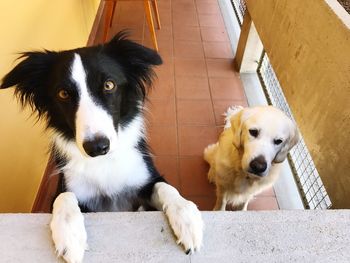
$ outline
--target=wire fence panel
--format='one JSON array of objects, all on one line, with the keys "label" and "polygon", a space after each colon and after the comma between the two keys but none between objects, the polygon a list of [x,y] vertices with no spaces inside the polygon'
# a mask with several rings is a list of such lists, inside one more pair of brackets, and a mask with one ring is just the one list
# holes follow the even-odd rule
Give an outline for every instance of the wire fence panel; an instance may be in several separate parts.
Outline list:
[{"label": "wire fence panel", "polygon": [[[293,173],[297,182],[299,190],[302,196],[305,207],[309,209],[325,209],[330,208],[332,204],[313,161],[302,136],[300,142],[289,152],[289,161],[293,170]],[[258,75],[267,99],[269,103],[285,112],[290,118],[294,120],[293,116],[283,92],[268,58],[267,54],[264,51],[259,64],[258,71]]]},{"label": "wire fence panel", "polygon": [[231,0],[231,2],[233,6],[234,11],[237,18],[237,20],[240,26],[242,26],[243,20],[244,15],[246,10],[246,4],[244,0]]}]

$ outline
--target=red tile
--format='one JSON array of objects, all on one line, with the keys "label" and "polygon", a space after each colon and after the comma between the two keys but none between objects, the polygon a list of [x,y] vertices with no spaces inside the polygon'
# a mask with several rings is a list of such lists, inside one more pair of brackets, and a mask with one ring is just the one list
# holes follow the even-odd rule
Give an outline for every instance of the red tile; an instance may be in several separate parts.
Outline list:
[{"label": "red tile", "polygon": [[234,57],[231,47],[230,43],[228,42],[203,42],[203,46],[206,59],[207,58],[229,58],[233,59]]},{"label": "red tile", "polygon": [[175,103],[174,98],[168,98],[170,99],[165,99],[159,100],[153,99],[153,100],[146,103],[146,108],[147,110],[146,114],[148,122],[152,125],[170,125],[175,126],[176,122],[176,120]]},{"label": "red tile", "polygon": [[206,42],[229,42],[229,39],[227,35],[226,30],[221,28],[205,27],[201,27],[201,32],[202,40]]},{"label": "red tile", "polygon": [[175,58],[175,76],[188,76],[203,77],[207,77],[206,62],[202,59],[193,59]]},{"label": "red tile", "polygon": [[217,2],[218,1],[196,1],[197,9],[198,14],[215,14],[219,16],[221,16],[221,14],[219,6]]},{"label": "red tile", "polygon": [[[117,21],[118,24],[131,25],[138,25],[143,24],[144,20],[144,10],[143,3],[134,1],[131,6],[129,5],[128,7],[128,4],[132,4],[125,2],[120,4],[122,5],[120,11],[116,10],[116,13],[119,14]],[[129,11],[131,11],[132,9],[132,16],[131,16]]]},{"label": "red tile", "polygon": [[155,165],[161,175],[166,179],[168,183],[175,187],[180,191],[180,179],[178,173],[178,161],[177,157],[159,156],[155,156],[154,159]]},{"label": "red tile", "polygon": [[[116,8],[113,19],[112,24],[123,24],[123,22],[127,22],[126,24],[134,23],[133,22],[134,20],[138,20],[143,23],[144,13],[144,7],[142,3],[141,2],[137,3],[133,3],[130,1],[122,1],[124,2],[119,2],[116,6]],[[135,15],[131,17],[130,15],[131,11]]]},{"label": "red tile", "polygon": [[236,76],[236,71],[234,70],[233,59],[206,59],[207,68],[209,77],[225,77],[227,78]]},{"label": "red tile", "polygon": [[174,126],[151,126],[148,128],[148,132],[149,144],[154,154],[158,156],[164,156],[162,155],[171,156],[175,156],[178,154],[177,145],[177,134],[176,127]]},{"label": "red tile", "polygon": [[174,98],[175,94],[175,83],[173,75],[168,76],[170,75],[162,74],[164,75],[160,75],[154,80],[153,85],[149,92],[149,98],[152,99],[167,99]]},{"label": "red tile", "polygon": [[[171,39],[159,39],[157,40],[159,51],[158,49],[159,54],[163,57],[166,56],[170,56],[172,57],[174,53],[173,46],[173,40]],[[173,64],[172,62],[171,64]]]},{"label": "red tile", "polygon": [[[159,49],[158,52],[162,57],[172,57],[173,55],[173,42],[171,38],[169,39],[159,39],[157,40],[158,48]],[[142,44],[149,48],[154,49],[154,47],[153,42],[149,39],[144,39]]]},{"label": "red tile", "polygon": [[201,41],[201,35],[199,27],[187,26],[177,26],[175,24],[173,28],[174,40],[193,41]]},{"label": "red tile", "polygon": [[198,27],[199,25],[198,21],[197,14],[196,10],[188,11],[189,10],[184,10],[182,11],[176,11],[172,13],[173,19],[173,25],[176,27],[186,27],[191,26]]},{"label": "red tile", "polygon": [[250,201],[248,205],[248,210],[278,210],[279,208],[277,201],[278,200],[274,197],[256,197],[256,198]]},{"label": "red tile", "polygon": [[162,55],[163,64],[160,65],[154,68],[154,70],[157,76],[160,77],[164,77],[171,78],[174,74],[174,60],[172,56],[166,56]]},{"label": "red tile", "polygon": [[172,1],[172,11],[175,12],[191,12],[195,13],[196,11],[196,7],[194,1],[190,0],[174,0],[176,1]]},{"label": "red tile", "polygon": [[162,1],[157,1],[159,12],[161,14],[165,11],[171,11],[171,1],[170,1],[160,0]]},{"label": "red tile", "polygon": [[199,23],[201,27],[216,27],[223,28],[225,27],[224,22],[221,16],[219,16],[216,14],[200,14],[198,15],[199,21]]},{"label": "red tile", "polygon": [[[167,27],[172,27],[173,23],[172,14],[171,10],[167,10],[163,9],[164,10],[159,10],[160,19],[161,25],[162,27],[166,26]],[[155,19],[154,22],[156,22]],[[158,3],[160,2],[159,0]],[[147,24],[146,22],[145,24]]]},{"label": "red tile", "polygon": [[215,186],[212,184],[210,184],[207,178],[207,174],[209,166],[202,157],[192,157],[188,158],[179,158],[179,173],[181,184],[181,192],[185,195],[196,195],[215,196]]},{"label": "red tile", "polygon": [[274,188],[272,187],[268,189],[256,196],[259,197],[276,197],[274,190]]},{"label": "red tile", "polygon": [[199,209],[199,210],[204,211],[212,211],[215,205],[215,201],[216,201],[215,197],[207,196],[185,196],[185,198],[195,203]]},{"label": "red tile", "polygon": [[[170,38],[169,40],[159,40],[157,41],[158,45],[158,53],[159,53],[161,57],[167,57],[172,58],[173,56],[174,51],[173,48],[173,42]],[[152,40],[150,39],[145,39],[142,41],[142,45],[151,49],[154,49],[154,45]]]},{"label": "red tile", "polygon": [[179,100],[177,103],[177,110],[178,124],[191,124],[206,125],[215,124],[215,120],[213,110],[212,104],[211,100]]},{"label": "red tile", "polygon": [[202,156],[204,148],[210,144],[217,141],[217,132],[215,126],[178,126],[179,146],[179,152],[180,156]]},{"label": "red tile", "polygon": [[227,111],[228,107],[233,106],[233,105],[247,107],[247,102],[245,101],[224,100],[223,100],[217,100],[213,101],[213,106],[216,123],[218,125],[224,125],[224,118],[223,114]]},{"label": "red tile", "polygon": [[230,78],[209,78],[210,88],[213,101],[214,100],[245,100],[245,95],[243,90],[243,86],[241,82],[239,77],[237,75],[233,75],[236,77]]},{"label": "red tile", "polygon": [[177,76],[175,80],[176,94],[177,99],[211,99],[209,90],[208,79],[203,77],[185,77]]},{"label": "red tile", "polygon": [[203,59],[204,57],[203,47],[202,42],[184,41],[175,41],[174,44],[174,57],[181,58],[196,58]]},{"label": "red tile", "polygon": [[[162,40],[172,40],[173,38],[173,34],[172,27],[170,26],[163,26],[162,24],[161,30],[160,30],[156,28],[156,34],[157,40],[162,42]],[[151,35],[148,26],[146,26],[144,30],[144,40],[148,42],[151,42]],[[166,45],[169,42],[163,42],[165,43],[160,43]]]},{"label": "red tile", "polygon": [[127,29],[130,34],[129,37],[129,39],[134,40],[142,40],[143,36],[143,24],[124,25],[122,24],[113,24],[109,31],[109,39],[111,38],[117,33],[122,30],[126,30]]}]

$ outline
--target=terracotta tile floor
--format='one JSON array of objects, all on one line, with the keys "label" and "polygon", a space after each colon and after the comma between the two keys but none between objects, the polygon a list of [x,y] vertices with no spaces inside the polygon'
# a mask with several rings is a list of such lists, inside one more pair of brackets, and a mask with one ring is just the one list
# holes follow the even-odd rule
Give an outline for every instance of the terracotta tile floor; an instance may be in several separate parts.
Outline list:
[{"label": "terracotta tile floor", "polygon": [[[223,125],[223,112],[231,105],[239,105],[248,106],[239,76],[232,66],[233,54],[218,3],[214,0],[158,0],[162,29],[157,31],[159,51],[165,63],[156,69],[158,77],[149,96],[147,117],[149,121],[149,141],[154,153],[156,165],[165,178],[185,196],[193,201],[203,210],[212,210],[215,202],[215,187],[208,183],[206,174],[209,168],[202,158],[203,150],[207,145],[216,141]],[[152,48],[149,31],[144,19],[143,1],[123,1],[118,3],[112,27],[110,31],[110,36],[122,29],[131,29],[131,38],[137,42]],[[260,210],[279,209],[273,188],[256,197],[250,204],[248,210]],[[95,43],[101,42],[102,31],[96,37]]]}]

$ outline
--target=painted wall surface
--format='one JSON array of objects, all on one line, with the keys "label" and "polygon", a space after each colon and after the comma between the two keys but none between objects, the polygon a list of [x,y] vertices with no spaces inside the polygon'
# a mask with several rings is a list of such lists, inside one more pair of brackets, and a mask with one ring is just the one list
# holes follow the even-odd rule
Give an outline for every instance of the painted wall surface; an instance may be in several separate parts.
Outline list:
[{"label": "painted wall surface", "polygon": [[341,21],[327,3],[334,4],[335,0],[322,1],[318,0],[247,0],[248,9],[271,62],[303,135],[333,204],[333,208],[350,208],[350,53],[350,16],[346,14]]},{"label": "painted wall surface", "polygon": [[[15,66],[17,53],[22,51],[46,49],[59,50],[70,49],[86,45],[87,41],[99,3],[98,0],[19,0],[15,1],[0,1],[0,34],[1,38],[0,47],[0,79]],[[22,112],[17,102],[13,97],[13,89],[0,90],[0,212],[29,212],[33,202],[43,174],[48,158],[47,152],[49,136],[43,132],[44,125],[40,123],[35,124],[35,118],[30,117],[30,110],[26,109]]]}]

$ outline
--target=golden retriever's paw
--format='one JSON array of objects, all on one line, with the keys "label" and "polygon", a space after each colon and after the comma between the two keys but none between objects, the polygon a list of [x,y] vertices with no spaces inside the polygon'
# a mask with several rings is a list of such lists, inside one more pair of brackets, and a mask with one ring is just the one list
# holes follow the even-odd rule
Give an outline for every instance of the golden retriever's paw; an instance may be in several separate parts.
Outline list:
[{"label": "golden retriever's paw", "polygon": [[185,199],[181,197],[177,201],[166,207],[165,212],[168,218],[171,227],[177,239],[177,244],[182,244],[187,254],[191,254],[195,251],[199,251],[202,245],[204,224],[202,218],[201,214],[196,205],[192,202]]},{"label": "golden retriever's paw", "polygon": [[77,204],[76,198],[73,193],[66,192],[59,195],[56,199],[54,205],[52,221],[51,220],[50,226],[52,233],[52,238],[54,242],[57,256],[59,257],[63,257],[66,262],[71,263],[79,263],[83,261],[84,252],[87,248],[87,236],[84,224],[84,219]]},{"label": "golden retriever's paw", "polygon": [[230,106],[227,110],[223,115],[225,116],[225,124],[224,128],[226,129],[231,127],[231,123],[230,121],[231,117],[241,111],[243,108],[242,106],[238,106],[234,105],[236,106]]}]

